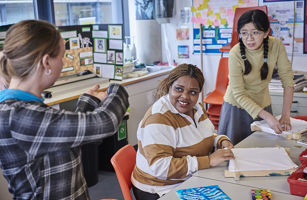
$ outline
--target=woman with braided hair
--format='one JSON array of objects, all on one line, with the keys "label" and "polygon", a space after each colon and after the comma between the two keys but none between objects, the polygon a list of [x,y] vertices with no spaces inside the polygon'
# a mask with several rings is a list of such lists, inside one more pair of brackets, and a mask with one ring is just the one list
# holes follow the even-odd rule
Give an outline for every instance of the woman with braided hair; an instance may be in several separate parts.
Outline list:
[{"label": "woman with braided hair", "polygon": [[[239,18],[237,30],[240,36],[239,43],[232,48],[229,54],[229,84],[225,94],[221,112],[218,133],[223,135],[227,135],[231,140],[233,144],[236,144],[251,134],[250,124],[256,120],[264,119],[268,124],[276,133],[280,133],[284,130],[291,130],[290,117],[290,112],[293,96],[293,72],[284,47],[280,40],[269,35],[270,27],[268,16],[262,10],[251,10],[246,12]],[[271,102],[268,86],[272,76],[273,70],[276,65],[284,90],[282,117],[278,120],[272,115]]]}]

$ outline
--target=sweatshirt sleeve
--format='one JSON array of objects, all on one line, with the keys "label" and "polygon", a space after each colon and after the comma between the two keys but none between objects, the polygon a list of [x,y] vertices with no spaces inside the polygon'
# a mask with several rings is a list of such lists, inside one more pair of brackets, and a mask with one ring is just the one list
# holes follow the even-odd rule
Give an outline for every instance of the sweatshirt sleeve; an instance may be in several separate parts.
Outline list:
[{"label": "sweatshirt sleeve", "polygon": [[10,128],[12,133],[12,137],[16,140],[20,147],[32,155],[39,155],[65,148],[76,147],[89,142],[95,141],[110,135],[114,134],[117,130],[129,105],[128,100],[128,95],[125,89],[121,86],[117,84],[111,84],[108,97],[102,102],[98,99],[89,95],[81,95],[77,104],[78,112],[71,112],[63,110],[57,110],[45,105],[29,106],[25,104],[12,111],[11,114]]}]

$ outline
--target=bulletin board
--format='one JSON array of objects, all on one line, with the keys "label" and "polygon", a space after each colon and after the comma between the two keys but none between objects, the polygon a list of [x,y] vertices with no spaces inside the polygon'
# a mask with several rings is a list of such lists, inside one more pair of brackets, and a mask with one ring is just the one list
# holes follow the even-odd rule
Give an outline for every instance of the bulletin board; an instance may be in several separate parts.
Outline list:
[{"label": "bulletin board", "polygon": [[[272,31],[272,36],[279,38],[283,43],[286,49],[287,55],[303,55],[303,53],[307,52],[307,39],[304,39],[304,25],[306,22],[304,13],[306,0],[237,0],[229,0],[225,6],[223,1],[205,0],[193,0],[193,5],[190,10],[193,14],[191,20],[194,24],[193,33],[193,53],[200,53],[200,33],[199,24],[204,24],[203,33],[203,53],[220,53],[219,49],[223,46],[231,42],[231,37],[234,13],[237,7],[249,7],[266,5],[268,8],[268,14]],[[304,41],[306,45],[304,47]]]},{"label": "bulletin board", "polygon": [[58,27],[65,44],[66,51],[63,60],[64,66],[60,76],[65,76],[82,72],[88,70],[104,78],[122,80],[123,59],[123,32],[121,24],[95,24],[93,25],[62,26]]},{"label": "bulletin board", "polygon": [[226,44],[230,43],[231,39],[232,30],[234,14],[236,7],[247,7],[258,6],[258,0],[228,0],[225,5],[225,1],[207,0],[193,0],[193,6],[191,7],[191,11],[193,15],[191,20],[194,25],[193,32],[193,53],[200,53],[200,24],[204,25],[202,37],[203,41],[203,53],[220,53],[219,49]]},{"label": "bulletin board", "polygon": [[[123,74],[123,33],[122,24],[95,24],[91,25],[58,26],[57,27],[64,41],[66,49],[63,60],[63,68],[60,77],[76,74],[88,70],[102,77],[110,79],[122,80]],[[7,30],[8,30],[11,25],[6,25],[4,26],[0,26],[0,51],[2,50]]]},{"label": "bulletin board", "polygon": [[270,24],[272,32],[272,36],[280,39],[283,43],[285,47],[286,51],[288,55],[297,55],[295,56],[303,55],[304,45],[304,4],[304,0],[260,0],[258,5],[266,5],[268,8],[268,15],[270,20]]}]

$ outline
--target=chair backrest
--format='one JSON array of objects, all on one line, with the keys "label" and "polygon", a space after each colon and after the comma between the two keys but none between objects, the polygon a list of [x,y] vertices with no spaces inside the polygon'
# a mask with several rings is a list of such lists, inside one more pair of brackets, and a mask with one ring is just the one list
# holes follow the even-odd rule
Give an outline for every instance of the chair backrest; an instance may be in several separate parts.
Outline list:
[{"label": "chair backrest", "polygon": [[228,85],[229,80],[228,76],[229,72],[228,65],[228,57],[221,57],[219,63],[217,74],[216,81],[215,90],[219,90],[220,92],[225,93]]},{"label": "chair backrest", "polygon": [[234,16],[233,26],[232,33],[232,37],[231,42],[230,44],[231,48],[239,42],[239,35],[237,31],[237,29],[238,21],[242,14],[249,10],[253,10],[256,9],[264,11],[267,15],[267,6],[257,6],[253,7],[244,7],[236,8]]},{"label": "chair backrest", "polygon": [[131,175],[136,163],[136,152],[133,146],[129,144],[127,144],[116,152],[112,157],[111,160],[112,165],[116,173],[122,192],[123,196],[125,200],[132,200],[131,194],[130,191],[132,187],[131,179]]}]

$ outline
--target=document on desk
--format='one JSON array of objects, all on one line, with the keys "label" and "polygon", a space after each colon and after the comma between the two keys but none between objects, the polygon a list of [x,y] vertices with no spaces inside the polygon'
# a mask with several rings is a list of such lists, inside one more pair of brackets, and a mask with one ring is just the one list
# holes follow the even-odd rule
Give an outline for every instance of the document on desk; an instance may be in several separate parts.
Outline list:
[{"label": "document on desk", "polygon": [[[302,133],[306,131],[307,131],[307,122],[303,120],[292,118],[290,116],[290,121],[292,128],[290,131],[284,131],[283,130],[282,135],[286,135],[294,133]],[[270,129],[270,127],[265,120],[260,120],[262,121],[256,121],[251,124],[251,128],[254,132],[256,130],[260,130],[264,132],[271,133],[277,135],[281,135],[276,133],[275,132],[271,127]],[[275,118],[279,120],[281,116],[280,115],[275,117]]]},{"label": "document on desk", "polygon": [[270,147],[268,148],[236,148],[232,149],[233,154],[234,152],[235,159],[229,161],[228,171],[232,172],[255,171],[274,170],[287,170],[297,168],[297,166],[290,158],[284,147]]}]

